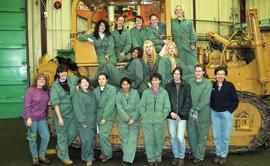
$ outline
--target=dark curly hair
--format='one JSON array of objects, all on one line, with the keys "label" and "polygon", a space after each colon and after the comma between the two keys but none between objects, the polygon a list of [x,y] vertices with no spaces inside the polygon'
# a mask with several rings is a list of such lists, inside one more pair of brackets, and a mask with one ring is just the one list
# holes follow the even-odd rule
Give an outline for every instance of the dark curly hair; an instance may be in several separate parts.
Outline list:
[{"label": "dark curly hair", "polygon": [[105,20],[100,20],[95,24],[94,33],[93,31],[93,36],[97,39],[99,39],[100,38],[99,33],[99,27],[101,24],[102,22],[105,26],[105,30],[104,33],[106,36],[110,36],[111,34],[109,29],[109,25],[107,21]]}]

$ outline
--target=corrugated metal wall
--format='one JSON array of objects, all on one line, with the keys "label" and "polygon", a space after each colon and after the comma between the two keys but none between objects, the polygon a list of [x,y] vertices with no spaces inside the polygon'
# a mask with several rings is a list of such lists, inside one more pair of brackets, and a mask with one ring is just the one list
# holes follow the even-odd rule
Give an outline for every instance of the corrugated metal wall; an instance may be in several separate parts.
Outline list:
[{"label": "corrugated metal wall", "polygon": [[270,11],[269,13],[270,5],[270,1],[268,0],[246,0],[246,9],[253,8],[257,8],[258,10],[259,19],[261,20],[262,19],[270,19]]},{"label": "corrugated metal wall", "polygon": [[47,27],[47,51],[50,57],[55,57],[57,54],[57,50],[62,49],[70,49],[71,47],[70,42],[71,22],[71,4],[72,0],[69,0],[61,1],[62,5],[62,9],[55,9],[53,5],[55,1],[56,0],[47,0],[47,3],[46,8],[48,13],[48,17],[46,23]]},{"label": "corrugated metal wall", "polygon": [[[232,11],[239,11],[239,2],[234,0],[195,0],[196,14],[196,30],[197,34],[204,35],[206,32],[211,31],[217,32],[224,36],[228,35],[229,31],[229,26],[234,22],[239,22],[239,13],[238,15],[234,15],[233,16]],[[181,4],[184,5],[185,10],[185,14],[187,18],[194,19],[193,12],[193,0],[184,0],[179,2],[178,0],[173,0],[172,3],[172,16],[175,16],[173,10],[177,4]]]}]

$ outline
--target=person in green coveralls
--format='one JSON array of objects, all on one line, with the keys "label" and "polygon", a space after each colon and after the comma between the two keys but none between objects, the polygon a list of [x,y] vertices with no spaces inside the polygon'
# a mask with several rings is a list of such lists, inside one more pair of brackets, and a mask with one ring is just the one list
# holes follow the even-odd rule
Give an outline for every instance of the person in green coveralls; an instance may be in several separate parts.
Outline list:
[{"label": "person in green coveralls", "polygon": [[158,16],[155,14],[151,14],[149,18],[150,18],[150,25],[148,26],[148,30],[151,34],[152,32],[154,36],[153,42],[155,46],[156,51],[158,54],[161,50],[166,41],[165,38],[166,40],[166,27],[164,23],[160,22],[159,21]]},{"label": "person in green coveralls", "polygon": [[103,163],[104,162],[105,162],[112,158],[112,147],[110,141],[110,135],[113,125],[115,113],[115,108],[116,88],[113,86],[108,84],[108,77],[106,73],[99,73],[98,76],[98,82],[99,86],[94,89],[94,93],[97,101],[97,122],[100,141],[101,154],[99,157]]},{"label": "person in green coveralls", "polygon": [[123,77],[127,77],[131,79],[132,83],[131,86],[134,88],[138,88],[140,84],[143,80],[143,66],[141,60],[142,53],[142,49],[138,47],[131,49],[131,53],[132,59],[124,68],[118,69],[113,65],[108,63],[103,71],[108,75],[109,82],[113,85],[120,86],[120,81]]},{"label": "person in green coveralls", "polygon": [[81,153],[82,160],[86,161],[86,166],[91,166],[93,161],[94,161],[94,146],[93,142],[95,141],[96,127],[96,100],[94,95],[88,78],[84,76],[83,76],[79,79],[78,84],[79,90],[76,92],[72,98],[73,106],[75,114],[76,119],[79,124],[79,134],[81,142]]},{"label": "person in green coveralls", "polygon": [[152,40],[154,39],[154,35],[152,33],[148,33],[150,32],[143,26],[144,22],[143,18],[140,16],[136,16],[135,19],[135,27],[131,28],[130,33],[131,33],[132,47],[132,48],[139,47],[143,48],[144,42],[147,40]]},{"label": "person in green coveralls", "polygon": [[72,97],[76,91],[76,87],[78,78],[74,76],[68,76],[68,68],[65,66],[60,64],[57,68],[55,78],[55,80],[50,92],[50,101],[56,113],[56,116],[54,116],[54,121],[57,137],[57,145],[56,149],[58,158],[65,164],[69,165],[74,163],[70,158],[68,152],[68,146],[70,145],[77,134],[77,124],[75,119],[74,112],[72,104]]},{"label": "person in green coveralls", "polygon": [[142,118],[142,124],[146,153],[149,166],[155,166],[159,164],[162,160],[162,153],[165,139],[166,121],[167,117],[171,110],[169,97],[167,91],[163,88],[159,86],[162,80],[162,76],[157,73],[153,73],[150,78],[151,83],[152,87],[145,90],[142,95],[139,106],[139,111]]},{"label": "person in green coveralls", "polygon": [[[180,55],[180,59],[184,65],[192,65],[192,69],[197,63],[197,59],[196,42],[197,42],[196,35],[193,25],[193,24],[189,19],[185,18],[185,16],[184,9],[182,5],[177,5],[175,9],[175,13],[177,17],[176,19],[172,19],[172,31],[173,39],[176,44],[178,51]],[[186,66],[180,66],[183,68]]]},{"label": "person in green coveralls", "polygon": [[78,36],[78,40],[83,41],[87,41],[92,44],[94,44],[98,60],[99,66],[97,70],[97,74],[101,72],[101,69],[105,63],[109,62],[113,64],[115,64],[117,63],[117,59],[114,50],[114,40],[109,30],[109,24],[104,20],[100,20],[96,23],[93,34],[79,34]]},{"label": "person in green coveralls", "polygon": [[131,88],[131,81],[129,78],[125,77],[120,80],[121,88],[119,91],[116,96],[116,106],[118,114],[118,125],[120,137],[122,142],[122,146],[123,156],[122,166],[131,166],[134,160],[136,151],[138,134],[139,129],[140,125],[139,114],[137,107],[137,104],[140,102],[140,98],[139,93],[135,90]]},{"label": "person in green coveralls", "polygon": [[157,54],[155,50],[155,48],[153,42],[149,40],[146,40],[144,44],[143,51],[142,64],[143,62],[143,80],[140,85],[139,90],[138,90],[141,95],[142,93],[142,92],[150,86],[150,82],[149,81],[152,74],[157,72],[158,65],[160,57]]},{"label": "person in green coveralls", "polygon": [[201,64],[198,64],[194,67],[195,77],[189,80],[189,85],[190,83],[191,89],[192,107],[189,114],[188,122],[187,126],[188,130],[188,141],[191,148],[192,156],[193,154],[194,158],[193,162],[196,163],[202,162],[204,159],[205,151],[210,124],[211,117],[210,104],[210,100],[212,89],[212,85],[211,81],[204,77],[205,71],[205,66]]},{"label": "person in green coveralls", "polygon": [[163,78],[162,85],[164,88],[166,84],[168,84],[172,79],[172,72],[175,68],[177,66],[175,57],[177,56],[177,50],[176,46],[174,42],[169,41],[169,42],[166,43],[165,48],[165,55],[161,57],[159,62],[158,65],[158,73],[161,74],[162,78]]},{"label": "person in green coveralls", "polygon": [[112,31],[112,36],[114,40],[115,45],[114,50],[115,50],[115,54],[117,57],[117,61],[120,62],[124,62],[129,60],[130,59],[130,55],[129,53],[131,49],[132,46],[131,41],[131,35],[129,30],[124,28],[124,24],[125,20],[123,16],[118,16],[120,17],[116,18],[116,25],[114,31]]}]

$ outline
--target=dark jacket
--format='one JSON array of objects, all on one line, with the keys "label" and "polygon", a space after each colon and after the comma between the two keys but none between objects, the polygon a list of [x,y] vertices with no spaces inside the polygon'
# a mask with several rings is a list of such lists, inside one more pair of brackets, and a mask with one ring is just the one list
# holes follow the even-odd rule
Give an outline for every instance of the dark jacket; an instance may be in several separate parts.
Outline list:
[{"label": "dark jacket", "polygon": [[[183,80],[181,80],[181,81],[178,94],[178,103],[176,103],[177,101],[176,97],[177,99],[176,86],[174,80],[173,80],[165,86],[165,88],[167,91],[168,92],[171,105],[171,112],[173,112],[177,113],[182,120],[187,120],[189,112],[192,106],[192,103],[190,89],[190,85],[186,82]],[[169,113],[168,117],[169,119],[173,119],[172,118]],[[178,104],[178,110],[176,110],[176,104]]]},{"label": "dark jacket", "polygon": [[220,90],[218,90],[218,87],[217,82],[213,82],[213,87],[211,97],[211,107],[214,111],[219,112],[230,111],[232,114],[237,107],[239,103],[239,100],[237,95],[236,90],[234,86],[231,82],[224,80],[224,81]]}]

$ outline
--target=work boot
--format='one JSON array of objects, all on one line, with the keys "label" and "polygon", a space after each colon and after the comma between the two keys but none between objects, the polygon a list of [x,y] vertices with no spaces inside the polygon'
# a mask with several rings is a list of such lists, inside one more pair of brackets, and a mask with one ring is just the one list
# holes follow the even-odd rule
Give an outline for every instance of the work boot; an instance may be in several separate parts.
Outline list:
[{"label": "work boot", "polygon": [[178,166],[184,166],[184,159],[179,159],[178,162]]},{"label": "work boot", "polygon": [[178,162],[178,158],[173,158],[171,165],[176,166]]},{"label": "work boot", "polygon": [[226,158],[225,157],[221,157],[219,161],[220,166],[221,165],[224,165],[226,162]]},{"label": "work boot", "polygon": [[62,160],[62,161],[65,165],[69,165],[73,164],[73,161],[69,159],[65,160]]},{"label": "work boot", "polygon": [[39,157],[39,161],[45,164],[51,164],[51,161],[49,160],[45,157]]},{"label": "work boot", "polygon": [[92,161],[87,161],[86,165],[88,166],[92,166],[93,165]]},{"label": "work boot", "polygon": [[203,161],[204,160],[199,159],[195,157],[193,161],[193,163],[199,163]]},{"label": "work boot", "polygon": [[33,165],[34,166],[38,166],[39,164],[39,162],[38,157],[34,157],[32,161]]},{"label": "work boot", "polygon": [[221,157],[220,156],[216,156],[214,159],[214,163],[216,164],[220,164],[219,163]]}]

